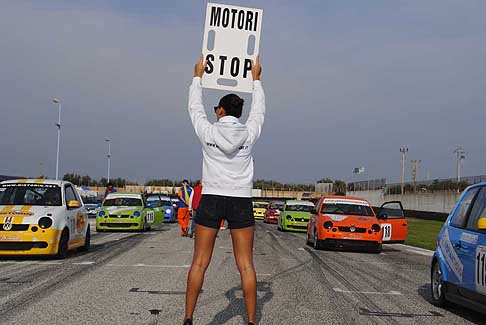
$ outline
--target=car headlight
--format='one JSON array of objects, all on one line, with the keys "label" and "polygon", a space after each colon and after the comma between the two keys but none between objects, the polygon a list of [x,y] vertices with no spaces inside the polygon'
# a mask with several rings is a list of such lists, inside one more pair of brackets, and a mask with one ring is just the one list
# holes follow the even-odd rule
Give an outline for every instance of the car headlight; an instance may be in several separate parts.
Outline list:
[{"label": "car headlight", "polygon": [[105,213],[104,211],[100,211],[99,214],[100,217],[102,217],[106,214]]},{"label": "car headlight", "polygon": [[138,211],[136,211],[132,214],[136,217],[139,217],[140,216],[140,212]]},{"label": "car headlight", "polygon": [[333,223],[330,221],[325,221],[323,225],[325,229],[331,229],[333,227]]},{"label": "car headlight", "polygon": [[50,227],[52,227],[51,226],[53,222],[51,218],[47,217],[43,217],[39,219],[38,224],[42,229],[46,229]]},{"label": "car headlight", "polygon": [[381,229],[380,225],[378,224],[373,224],[371,228],[374,232],[379,232]]},{"label": "car headlight", "polygon": [[172,210],[171,212],[171,209],[167,209],[165,210],[166,214],[171,214]]}]

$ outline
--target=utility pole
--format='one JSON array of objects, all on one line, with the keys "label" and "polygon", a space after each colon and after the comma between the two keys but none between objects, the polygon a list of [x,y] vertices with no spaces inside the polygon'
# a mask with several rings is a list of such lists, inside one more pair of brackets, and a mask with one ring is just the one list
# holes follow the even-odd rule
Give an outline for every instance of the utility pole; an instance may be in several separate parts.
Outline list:
[{"label": "utility pole", "polygon": [[110,181],[110,177],[111,161],[111,141],[108,137],[107,139],[106,137],[105,142],[109,143],[108,144],[108,152],[106,156],[107,158],[107,165],[108,163],[107,170],[107,183],[111,182]]},{"label": "utility pole", "polygon": [[421,162],[421,160],[414,160],[410,161],[413,163],[413,182],[414,194],[416,191],[416,185],[418,173],[419,165]]},{"label": "utility pole", "polygon": [[61,112],[62,102],[61,100],[57,98],[53,98],[52,101],[53,103],[58,105],[58,122],[56,123],[57,131],[57,142],[56,163],[56,170],[55,179],[58,180],[59,176],[59,165],[60,147],[61,127]]},{"label": "utility pole", "polygon": [[465,159],[465,152],[462,147],[463,146],[457,145],[455,150],[454,151],[455,155],[456,153],[456,169],[457,183],[460,183],[461,175],[461,161]]},{"label": "utility pole", "polygon": [[408,152],[408,147],[404,146],[403,145],[400,149],[401,157],[402,168],[401,179],[401,193],[403,196],[404,192],[405,176],[405,169],[406,155]]}]

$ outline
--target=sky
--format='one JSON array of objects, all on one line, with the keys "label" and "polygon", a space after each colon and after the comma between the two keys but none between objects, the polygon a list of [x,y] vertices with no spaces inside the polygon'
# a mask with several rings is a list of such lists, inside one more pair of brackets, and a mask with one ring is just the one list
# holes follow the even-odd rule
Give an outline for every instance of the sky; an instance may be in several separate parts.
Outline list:
[{"label": "sky", "polygon": [[[486,144],[482,134],[486,117],[486,2],[479,0],[390,0],[225,1],[218,2],[264,9],[260,48],[267,112],[263,133],[254,150],[255,177],[286,182],[313,182],[324,177],[353,181],[352,168],[363,166],[367,169],[360,179],[386,178],[391,182],[398,181],[401,173],[400,146],[407,145],[406,179],[412,179],[412,159],[420,159],[419,179],[455,177],[455,145],[462,145],[467,154],[462,166],[463,176],[486,174]],[[0,174],[30,176],[55,175],[57,106],[50,99],[57,97],[63,100],[60,174],[73,172],[98,178],[107,175],[105,138],[110,138],[112,154],[111,175],[141,182],[154,178],[196,179],[201,176],[202,152],[187,113],[188,87],[192,78],[194,64],[201,51],[206,1],[121,0],[53,1],[0,0],[0,153]],[[210,109],[227,92],[204,89],[204,99],[210,119],[215,119]],[[250,94],[240,94],[245,100],[247,109],[242,119],[246,119],[251,98]]]}]

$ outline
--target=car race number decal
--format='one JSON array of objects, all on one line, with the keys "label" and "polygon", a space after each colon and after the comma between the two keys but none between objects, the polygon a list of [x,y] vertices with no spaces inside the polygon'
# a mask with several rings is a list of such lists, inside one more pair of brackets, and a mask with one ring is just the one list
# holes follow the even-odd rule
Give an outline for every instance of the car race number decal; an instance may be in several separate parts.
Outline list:
[{"label": "car race number decal", "polygon": [[207,4],[202,52],[204,57],[207,62],[207,66],[202,79],[202,86],[205,88],[245,92],[252,92],[253,88],[253,80],[251,72],[251,61],[255,59],[259,52],[259,46],[263,14],[263,10],[257,9],[212,3]]},{"label": "car race number decal", "polygon": [[154,212],[152,211],[148,211],[147,214],[147,222],[149,223],[153,223],[154,221]]},{"label": "car race number decal", "polygon": [[392,232],[392,225],[390,224],[382,224],[383,235],[382,240],[385,241],[389,241],[391,240]]},{"label": "car race number decal", "polygon": [[475,276],[476,290],[480,293],[486,294],[486,247],[484,246],[478,246],[476,250],[476,262],[475,260],[476,265]]}]

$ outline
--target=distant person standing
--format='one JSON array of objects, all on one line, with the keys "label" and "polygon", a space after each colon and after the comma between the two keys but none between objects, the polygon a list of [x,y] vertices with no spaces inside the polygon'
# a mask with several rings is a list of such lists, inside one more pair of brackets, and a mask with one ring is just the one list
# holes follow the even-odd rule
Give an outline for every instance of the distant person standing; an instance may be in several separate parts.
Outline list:
[{"label": "distant person standing", "polygon": [[260,81],[261,69],[258,57],[252,64],[253,95],[250,113],[246,123],[241,123],[239,119],[242,115],[244,100],[235,94],[229,94],[221,98],[218,105],[213,108],[217,122],[213,123],[209,122],[203,103],[201,79],[207,65],[202,54],[194,69],[194,76],[189,91],[189,102],[188,109],[193,126],[203,148],[202,198],[198,208],[193,259],[188,276],[186,293],[185,316],[184,325],[191,325],[196,304],[212,255],[216,237],[222,220],[226,219],[233,243],[233,251],[240,276],[248,318],[248,324],[256,324],[256,274],[253,261],[254,222],[252,203],[252,193],[254,172],[252,150],[261,133],[265,112],[265,95]]},{"label": "distant person standing", "polygon": [[184,180],[182,184],[178,191],[178,222],[181,228],[181,236],[187,236],[187,230],[190,216],[189,212],[189,208],[191,197],[193,190],[189,185],[188,181]]},{"label": "distant person standing", "polygon": [[117,192],[116,188],[114,188],[113,184],[110,182],[108,182],[106,186],[105,192],[104,194],[103,201],[105,200],[108,194]]},{"label": "distant person standing", "polygon": [[202,185],[201,181],[198,181],[197,185],[193,187],[193,193],[191,196],[190,204],[189,209],[191,213],[192,211],[192,221],[190,224],[189,235],[192,239],[194,232],[195,227],[195,223],[194,221],[196,218],[202,193]]}]

